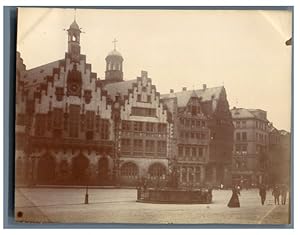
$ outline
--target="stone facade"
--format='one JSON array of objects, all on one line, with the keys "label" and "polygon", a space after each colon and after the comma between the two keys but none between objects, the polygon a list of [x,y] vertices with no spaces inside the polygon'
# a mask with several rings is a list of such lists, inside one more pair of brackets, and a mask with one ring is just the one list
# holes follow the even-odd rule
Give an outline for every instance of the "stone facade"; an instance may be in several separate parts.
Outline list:
[{"label": "stone facade", "polygon": [[[113,180],[113,174],[112,169],[114,157],[113,129],[111,104],[107,96],[107,92],[101,88],[101,84],[97,79],[96,73],[92,72],[91,65],[86,62],[86,57],[80,54],[80,30],[75,20],[68,30],[68,50],[64,59],[23,72],[22,83],[22,90],[19,94],[25,102],[26,110],[22,114],[27,121],[26,126],[26,147],[23,151],[25,157],[27,182],[35,184],[107,184]],[[16,104],[18,110],[20,105]]]},{"label": "stone facade", "polygon": [[16,141],[16,184],[41,184],[111,185],[115,184],[136,185],[145,180],[151,185],[165,185],[175,178],[181,187],[198,187],[205,184],[219,185],[221,183],[230,185],[230,175],[233,129],[231,115],[224,87],[206,88],[193,91],[186,91],[161,95],[153,84],[146,71],[142,71],[140,76],[132,80],[123,80],[123,56],[114,48],[106,58],[105,80],[99,79],[92,70],[92,66],[86,62],[86,56],[80,53],[81,49],[80,41],[81,31],[75,20],[67,30],[68,38],[68,50],[62,59],[28,70],[17,52]]},{"label": "stone facade", "polygon": [[167,109],[160,100],[160,94],[156,91],[156,87],[152,84],[152,80],[148,77],[147,72],[142,71],[141,76],[136,79],[128,81],[109,83],[103,87],[108,91],[109,97],[113,100],[115,109],[116,140],[118,158],[119,178],[119,182],[123,184],[135,184],[143,178],[147,180],[149,184],[154,184],[157,180],[164,184],[167,179],[169,159],[170,155],[168,150],[170,133],[173,124],[168,119],[169,114]]},{"label": "stone facade", "polygon": [[231,161],[233,126],[225,89],[221,87],[208,88],[204,84],[203,89],[197,90],[188,90],[185,88],[180,92],[173,93],[173,90],[168,94],[162,96],[165,103],[171,111],[174,122],[174,140],[172,141],[174,152],[174,157],[177,167],[179,182],[182,186],[191,187],[206,184],[217,186],[221,184],[227,185],[231,185],[231,177],[230,173],[231,167]]},{"label": "stone facade", "polygon": [[291,171],[291,134],[286,131],[277,129],[270,123],[269,146],[269,157],[270,163],[268,171],[270,177],[269,184],[283,184],[290,185]]},{"label": "stone facade", "polygon": [[269,129],[266,110],[255,109],[233,108],[231,111],[235,128],[234,133],[233,166],[232,167],[233,181],[241,184],[246,187],[254,186],[260,183],[268,181],[268,170],[269,160],[268,156],[269,148]]}]

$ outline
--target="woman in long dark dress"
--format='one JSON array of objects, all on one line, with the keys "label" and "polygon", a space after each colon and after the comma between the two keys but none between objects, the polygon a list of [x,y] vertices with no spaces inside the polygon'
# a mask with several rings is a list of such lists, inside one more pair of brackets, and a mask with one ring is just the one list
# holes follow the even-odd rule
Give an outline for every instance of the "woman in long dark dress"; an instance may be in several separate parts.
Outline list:
[{"label": "woman in long dark dress", "polygon": [[230,200],[227,206],[231,208],[233,208],[240,207],[239,198],[240,192],[238,188],[237,187],[233,187],[232,190],[232,195]]}]

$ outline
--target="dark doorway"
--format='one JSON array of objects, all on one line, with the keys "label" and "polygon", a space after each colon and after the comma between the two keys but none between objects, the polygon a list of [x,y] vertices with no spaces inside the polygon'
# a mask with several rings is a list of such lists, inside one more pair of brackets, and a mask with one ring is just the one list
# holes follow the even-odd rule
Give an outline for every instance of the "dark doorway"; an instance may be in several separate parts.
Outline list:
[{"label": "dark doorway", "polygon": [[88,172],[87,170],[89,165],[89,161],[81,152],[80,154],[72,159],[72,172],[73,184],[87,184],[88,182]]},{"label": "dark doorway", "polygon": [[39,159],[37,171],[37,180],[38,184],[50,184],[54,183],[55,177],[55,158],[50,155],[44,155]]},{"label": "dark doorway", "polygon": [[99,181],[100,185],[108,185],[110,184],[109,173],[109,162],[107,157],[102,157],[104,158],[100,158],[98,162],[98,169]]}]

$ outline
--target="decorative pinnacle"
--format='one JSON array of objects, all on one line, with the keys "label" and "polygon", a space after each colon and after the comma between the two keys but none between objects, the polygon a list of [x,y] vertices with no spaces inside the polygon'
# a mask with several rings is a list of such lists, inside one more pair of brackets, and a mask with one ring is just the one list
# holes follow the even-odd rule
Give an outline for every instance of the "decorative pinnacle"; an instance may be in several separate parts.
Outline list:
[{"label": "decorative pinnacle", "polygon": [[116,43],[118,42],[115,38],[112,42],[114,43],[114,50],[116,50]]}]

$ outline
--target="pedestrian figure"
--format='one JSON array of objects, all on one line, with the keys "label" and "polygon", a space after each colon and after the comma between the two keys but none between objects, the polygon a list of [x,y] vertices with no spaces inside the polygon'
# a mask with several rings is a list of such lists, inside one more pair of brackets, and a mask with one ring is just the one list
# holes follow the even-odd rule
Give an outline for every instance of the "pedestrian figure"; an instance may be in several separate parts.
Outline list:
[{"label": "pedestrian figure", "polygon": [[266,199],[266,186],[263,184],[261,184],[259,188],[259,194],[261,198],[261,203],[263,206]]},{"label": "pedestrian figure", "polygon": [[281,190],[281,204],[284,205],[286,204],[287,193],[288,189],[286,185],[284,185],[286,184],[282,185]]},{"label": "pedestrian figure", "polygon": [[237,186],[234,186],[232,189],[232,195],[230,200],[227,206],[230,208],[239,207],[240,207],[239,198],[240,192]]},{"label": "pedestrian figure", "polygon": [[277,202],[278,206],[279,204],[280,190],[280,189],[278,185],[275,185],[274,190],[273,188],[272,195],[274,196],[275,206]]}]

